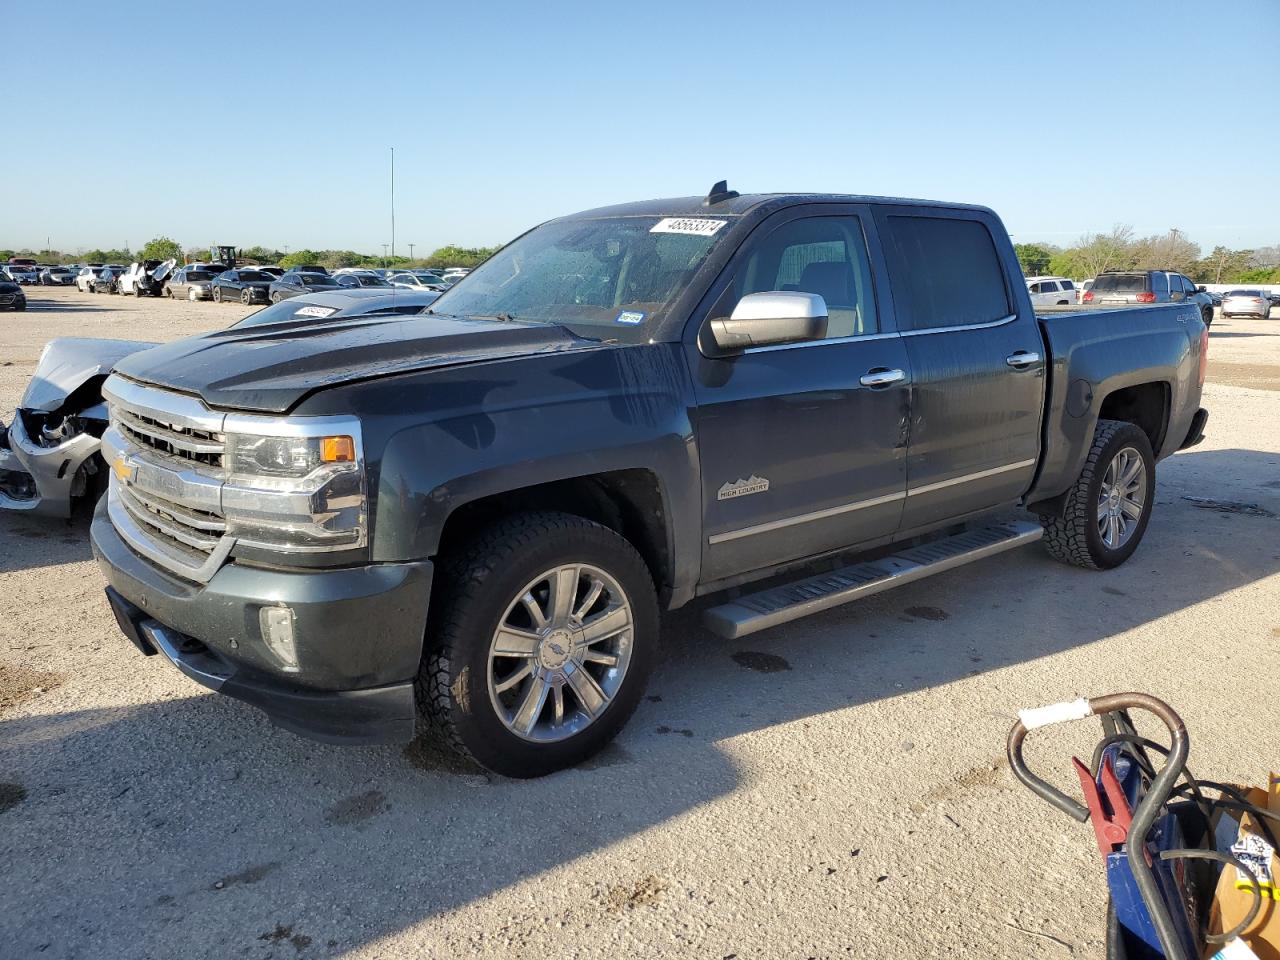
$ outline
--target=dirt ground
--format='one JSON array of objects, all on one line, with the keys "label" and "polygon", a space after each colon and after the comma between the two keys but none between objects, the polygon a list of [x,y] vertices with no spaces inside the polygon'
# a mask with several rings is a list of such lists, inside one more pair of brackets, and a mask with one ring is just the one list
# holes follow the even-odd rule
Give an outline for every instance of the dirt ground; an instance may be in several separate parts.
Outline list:
[{"label": "dirt ground", "polygon": [[[617,743],[589,765],[533,782],[505,781],[460,768],[423,742],[406,748],[346,749],[315,744],[274,729],[251,707],[205,692],[159,658],[142,658],[116,630],[83,525],[0,515],[0,956],[28,958],[595,957],[1101,957],[1106,883],[1091,832],[1017,787],[1003,761],[1005,735],[1018,708],[1123,689],[1149,690],[1174,704],[1192,731],[1191,769],[1212,779],[1256,781],[1280,766],[1274,731],[1280,727],[1280,352],[1280,320],[1215,322],[1205,403],[1211,412],[1206,442],[1160,464],[1156,511],[1141,550],[1119,570],[1095,574],[1056,564],[1036,545],[737,642],[703,632],[694,609],[666,618],[664,659],[638,712]],[[33,288],[27,314],[0,314],[0,412],[13,410],[45,340],[64,335],[164,340],[226,325],[247,311],[239,306],[125,299]],[[1066,787],[1071,753],[1087,751],[1098,733],[1093,723],[1033,735],[1029,759]]]}]

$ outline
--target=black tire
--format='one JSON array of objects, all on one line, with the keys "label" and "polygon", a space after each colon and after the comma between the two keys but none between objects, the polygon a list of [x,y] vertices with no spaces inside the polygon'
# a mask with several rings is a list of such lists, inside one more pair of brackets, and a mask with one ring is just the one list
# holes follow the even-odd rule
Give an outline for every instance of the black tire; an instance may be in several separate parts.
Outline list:
[{"label": "black tire", "polygon": [[1206,310],[1202,311],[1202,318],[1206,327],[1211,327],[1213,319],[1213,309],[1211,307]]},{"label": "black tire", "polygon": [[[550,511],[518,514],[492,524],[467,547],[438,568],[426,648],[416,685],[418,713],[424,725],[460,754],[495,773],[516,778],[538,777],[575,765],[599,751],[612,740],[635,711],[657,656],[658,606],[652,575],[633,545],[608,528],[575,515]],[[621,685],[602,714],[577,734],[556,742],[534,743],[509,731],[492,704],[489,692],[489,645],[502,617],[528,581],[546,569],[572,562],[590,563],[619,582],[633,610],[632,655]]]},{"label": "black tire", "polygon": [[[1054,558],[1065,563],[1090,569],[1109,569],[1118,566],[1133,554],[1145,533],[1154,503],[1155,482],[1154,459],[1147,434],[1132,423],[1110,420],[1099,420],[1092,445],[1079,478],[1066,495],[1061,514],[1053,516],[1041,515],[1045,547]],[[1141,516],[1131,536],[1116,549],[1109,548],[1103,541],[1098,529],[1099,489],[1108,466],[1118,453],[1126,447],[1132,448],[1140,454],[1145,470],[1145,497]]]},{"label": "black tire", "polygon": [[25,311],[27,305],[25,300],[14,304],[14,311]]}]

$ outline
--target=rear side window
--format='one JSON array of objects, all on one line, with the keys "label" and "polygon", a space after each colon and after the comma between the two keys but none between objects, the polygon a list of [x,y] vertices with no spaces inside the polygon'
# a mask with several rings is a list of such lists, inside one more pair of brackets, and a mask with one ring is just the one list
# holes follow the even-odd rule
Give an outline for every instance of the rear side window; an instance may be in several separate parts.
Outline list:
[{"label": "rear side window", "polygon": [[1061,289],[1064,291],[1073,291],[1075,288],[1073,282],[1069,280],[1062,280],[1061,283]]},{"label": "rear side window", "polygon": [[1164,273],[1157,273],[1153,275],[1152,281],[1154,292],[1159,296],[1164,296],[1169,294],[1170,290],[1170,278],[1168,274]]},{"label": "rear side window", "polygon": [[986,226],[977,220],[904,216],[888,216],[889,246],[894,262],[892,282],[897,312],[908,328],[925,329],[987,323],[1007,318],[1011,313],[1004,275],[994,242]]},{"label": "rear side window", "polygon": [[1146,291],[1148,278],[1146,274],[1110,274],[1097,277],[1092,288],[1094,293],[1137,293]]}]

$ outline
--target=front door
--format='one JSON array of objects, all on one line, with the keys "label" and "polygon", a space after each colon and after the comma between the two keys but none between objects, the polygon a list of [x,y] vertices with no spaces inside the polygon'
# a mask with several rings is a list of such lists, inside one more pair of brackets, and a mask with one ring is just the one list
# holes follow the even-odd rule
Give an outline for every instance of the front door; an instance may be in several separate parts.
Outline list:
[{"label": "front door", "polygon": [[741,296],[762,291],[797,290],[823,296],[829,316],[825,340],[753,349],[727,359],[706,358],[692,342],[688,347],[697,403],[693,418],[701,465],[704,525],[702,580],[704,584],[891,535],[898,527],[905,491],[905,465],[911,374],[904,341],[881,327],[866,229],[870,213],[858,204],[787,209],[763,223],[740,249],[711,293],[713,304],[705,319],[728,315]]},{"label": "front door", "polygon": [[1045,384],[1045,349],[1035,316],[1014,293],[1009,278],[1020,283],[1010,247],[1003,260],[993,237],[1004,236],[993,216],[979,211],[889,208],[876,212],[889,266],[897,317],[915,380],[902,533],[1016,500],[1030,487],[1038,460]]}]

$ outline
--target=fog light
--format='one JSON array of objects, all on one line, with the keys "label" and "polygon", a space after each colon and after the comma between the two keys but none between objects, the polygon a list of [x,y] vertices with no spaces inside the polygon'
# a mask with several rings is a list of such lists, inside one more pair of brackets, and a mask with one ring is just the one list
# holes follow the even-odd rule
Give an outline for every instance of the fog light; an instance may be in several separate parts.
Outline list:
[{"label": "fog light", "polygon": [[295,672],[299,670],[294,639],[294,614],[290,608],[277,606],[260,608],[260,629],[265,644],[280,662],[283,670],[287,672]]}]

